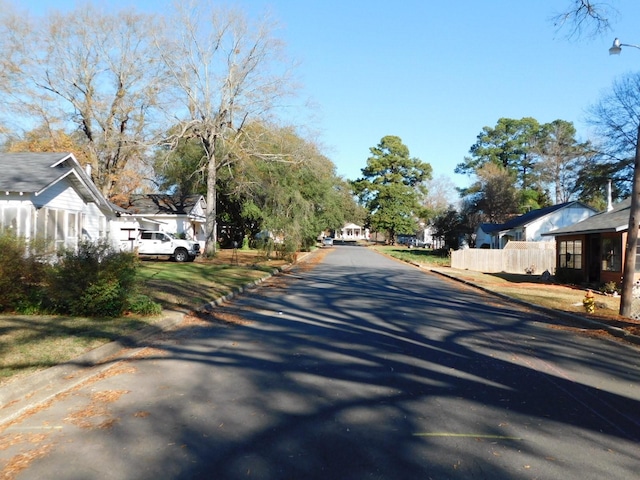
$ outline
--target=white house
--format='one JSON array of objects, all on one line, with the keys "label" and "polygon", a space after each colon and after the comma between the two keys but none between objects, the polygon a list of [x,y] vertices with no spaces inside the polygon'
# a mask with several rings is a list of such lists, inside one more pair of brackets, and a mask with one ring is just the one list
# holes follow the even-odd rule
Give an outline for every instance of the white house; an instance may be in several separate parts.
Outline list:
[{"label": "white house", "polygon": [[369,229],[366,229],[353,223],[348,223],[340,230],[335,232],[335,238],[341,240],[347,241],[368,240],[370,236]]},{"label": "white house", "polygon": [[42,240],[48,247],[57,249],[62,247],[76,248],[80,239],[94,240],[104,238],[114,240],[111,223],[116,217],[113,207],[101,194],[85,171],[71,153],[0,153],[0,228],[13,230],[17,235],[30,239]]},{"label": "white house", "polygon": [[123,247],[135,237],[138,230],[157,230],[185,236],[190,239],[197,240],[203,250],[206,238],[205,227],[206,203],[203,195],[140,194],[130,196],[129,204],[118,210],[119,219],[120,237]]},{"label": "white house", "polygon": [[476,248],[483,248],[502,249],[510,240],[528,242],[552,241],[553,237],[543,236],[543,234],[556,229],[572,225],[583,220],[597,213],[596,210],[578,201],[574,201],[530,211],[525,214],[516,217],[503,224],[481,224],[476,231]]}]

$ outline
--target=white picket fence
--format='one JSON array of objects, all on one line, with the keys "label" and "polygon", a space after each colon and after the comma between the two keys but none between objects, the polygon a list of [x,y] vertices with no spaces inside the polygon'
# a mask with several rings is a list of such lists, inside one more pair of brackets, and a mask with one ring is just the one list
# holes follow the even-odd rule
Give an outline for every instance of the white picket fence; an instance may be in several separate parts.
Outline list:
[{"label": "white picket fence", "polygon": [[451,252],[451,268],[464,269],[488,273],[496,273],[500,272],[522,274],[527,273],[541,275],[545,270],[554,275],[556,267],[556,259],[555,242],[543,242],[551,245],[533,245],[538,242],[510,242],[507,247],[513,243],[518,245],[513,245],[509,248],[492,250],[484,249],[464,249]]}]

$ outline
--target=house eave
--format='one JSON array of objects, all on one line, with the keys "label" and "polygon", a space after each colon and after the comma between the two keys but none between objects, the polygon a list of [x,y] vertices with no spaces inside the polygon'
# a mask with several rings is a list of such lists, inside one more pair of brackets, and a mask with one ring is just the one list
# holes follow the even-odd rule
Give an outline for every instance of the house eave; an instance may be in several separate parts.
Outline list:
[{"label": "house eave", "polygon": [[586,235],[604,233],[618,233],[626,231],[628,229],[628,225],[623,225],[625,226],[621,226],[605,229],[594,229],[575,231],[570,231],[557,233],[553,231],[540,234],[543,236],[551,236],[558,237],[569,236]]}]

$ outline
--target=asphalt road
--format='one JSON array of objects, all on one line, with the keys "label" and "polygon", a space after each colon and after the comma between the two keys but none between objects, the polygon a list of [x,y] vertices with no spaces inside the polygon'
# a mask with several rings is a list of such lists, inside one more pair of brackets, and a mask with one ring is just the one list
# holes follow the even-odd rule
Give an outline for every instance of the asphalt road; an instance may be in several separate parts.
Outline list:
[{"label": "asphalt road", "polygon": [[315,268],[300,267],[240,296],[217,311],[229,323],[194,321],[189,327],[159,338],[154,344],[21,419],[0,433],[0,468],[19,479],[495,479],[628,479],[640,476],[640,357],[638,348],[554,326],[554,320],[358,247],[336,246]]}]

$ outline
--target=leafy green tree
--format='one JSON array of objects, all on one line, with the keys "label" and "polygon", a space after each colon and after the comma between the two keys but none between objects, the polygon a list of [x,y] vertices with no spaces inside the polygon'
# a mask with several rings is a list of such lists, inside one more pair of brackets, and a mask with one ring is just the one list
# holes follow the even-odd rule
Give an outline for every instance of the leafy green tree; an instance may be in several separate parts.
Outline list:
[{"label": "leafy green tree", "polygon": [[434,231],[433,236],[443,242],[445,250],[456,249],[460,248],[460,241],[467,229],[464,223],[463,216],[451,204],[446,210],[441,212],[434,217],[431,222]]},{"label": "leafy green tree", "polygon": [[463,162],[456,166],[455,172],[463,174],[473,174],[485,164],[492,163],[501,166],[509,172],[514,173],[518,186],[521,190],[535,189],[538,181],[537,174],[534,168],[536,157],[532,154],[531,149],[541,131],[541,126],[535,119],[528,117],[520,119],[500,118],[494,128],[484,127],[482,131],[478,136],[475,144],[471,146],[470,151],[471,156],[465,158]]},{"label": "leafy green tree", "polygon": [[367,161],[367,165],[362,171],[363,177],[353,182],[353,187],[361,202],[369,212],[371,226],[374,230],[386,232],[388,241],[393,244],[397,234],[413,234],[417,228],[416,218],[421,210],[420,202],[426,193],[425,181],[430,180],[432,170],[431,165],[416,158],[410,157],[409,150],[398,136],[384,136],[376,147],[370,149],[371,155]]},{"label": "leafy green tree", "polygon": [[[335,165],[320,153],[316,144],[303,138],[292,127],[280,127],[254,122],[244,127],[243,135],[223,155],[233,160],[217,173],[217,222],[221,227],[219,241],[222,246],[239,236],[252,237],[261,231],[267,230],[284,239],[289,249],[309,248],[322,230],[341,228],[347,218],[351,221],[363,220],[364,216],[354,198],[349,184],[335,174]],[[202,193],[206,191],[208,173],[201,162],[205,155],[199,142],[192,139],[183,141],[168,157],[161,156],[157,162],[163,177],[163,187],[189,193]]]}]

